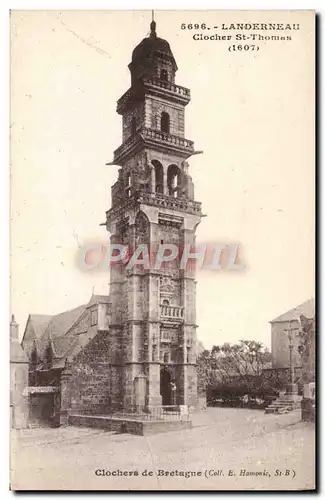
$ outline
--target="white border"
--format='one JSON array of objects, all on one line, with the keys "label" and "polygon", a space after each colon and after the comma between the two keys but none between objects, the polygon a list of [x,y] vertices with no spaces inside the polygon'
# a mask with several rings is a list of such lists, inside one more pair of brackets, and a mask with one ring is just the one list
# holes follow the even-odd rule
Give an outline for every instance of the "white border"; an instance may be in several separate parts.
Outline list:
[{"label": "white border", "polygon": [[[315,0],[311,2],[307,0],[272,0],[260,2],[253,0],[245,2],[238,0],[223,0],[215,1],[207,0],[193,1],[167,0],[141,1],[143,2],[116,0],[66,0],[60,4],[53,0],[36,0],[32,1],[12,0],[3,0],[0,7],[1,17],[0,33],[1,45],[1,91],[2,101],[1,112],[2,167],[0,171],[0,213],[2,242],[0,246],[1,256],[1,274],[0,329],[2,337],[2,343],[0,350],[2,354],[1,371],[2,406],[0,428],[3,435],[1,441],[1,460],[0,477],[1,493],[6,497],[13,494],[8,491],[9,477],[8,471],[9,467],[8,455],[9,443],[8,435],[9,411],[9,375],[8,363],[9,341],[9,293],[9,282],[7,278],[9,274],[9,162],[8,127],[9,115],[9,10],[24,9],[58,10],[77,9],[95,9],[132,10],[158,9],[198,10],[207,9],[230,10],[234,9],[243,10],[315,10],[320,14],[319,25],[321,32],[323,27],[324,0]],[[320,45],[317,49],[320,53],[319,84],[323,81],[324,55],[324,37],[320,37]],[[324,214],[322,209],[319,214],[320,224],[321,248],[324,248]],[[325,193],[323,176],[319,174],[319,197],[321,202],[321,193]],[[325,310],[325,299],[318,297],[318,303],[319,311]],[[317,336],[322,349],[318,360],[322,359],[324,343],[321,343],[321,331]],[[325,476],[322,462],[319,471],[319,481]],[[325,142],[324,127],[319,138],[319,145]],[[323,117],[324,99],[319,113]],[[45,498],[46,494],[38,494],[37,498]],[[320,378],[324,388],[323,372]],[[29,498],[36,498],[36,494],[30,494]],[[66,497],[68,493],[61,493],[62,497]],[[324,274],[320,269],[320,279]],[[91,492],[86,497],[94,496]],[[317,166],[321,170],[321,163]],[[319,150],[319,163],[321,159]],[[320,444],[323,445],[323,438]]]}]

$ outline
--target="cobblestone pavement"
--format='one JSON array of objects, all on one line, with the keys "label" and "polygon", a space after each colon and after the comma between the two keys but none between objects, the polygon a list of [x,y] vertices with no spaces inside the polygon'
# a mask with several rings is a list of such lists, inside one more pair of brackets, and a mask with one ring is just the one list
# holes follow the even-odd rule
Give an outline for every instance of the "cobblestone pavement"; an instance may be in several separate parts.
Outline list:
[{"label": "cobblestone pavement", "polygon": [[12,489],[107,490],[111,489],[154,490],[204,489],[209,490],[245,489],[254,490],[264,489],[297,490],[314,488],[315,433],[313,424],[300,422],[300,411],[282,415],[268,415],[256,410],[210,408],[205,412],[193,415],[193,428],[189,430],[159,434],[148,437],[119,434],[93,429],[70,427],[55,429],[29,429],[12,434]]}]

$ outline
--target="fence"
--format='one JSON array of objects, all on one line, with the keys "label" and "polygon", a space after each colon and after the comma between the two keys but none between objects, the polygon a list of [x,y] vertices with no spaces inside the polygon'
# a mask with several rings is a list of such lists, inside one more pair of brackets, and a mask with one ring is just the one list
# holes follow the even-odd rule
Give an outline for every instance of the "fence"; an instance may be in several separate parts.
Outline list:
[{"label": "fence", "polygon": [[151,407],[138,406],[134,407],[132,411],[118,411],[114,412],[113,416],[117,417],[143,420],[156,421],[191,421],[191,415],[189,409],[187,405],[170,405],[168,406],[149,406]]}]

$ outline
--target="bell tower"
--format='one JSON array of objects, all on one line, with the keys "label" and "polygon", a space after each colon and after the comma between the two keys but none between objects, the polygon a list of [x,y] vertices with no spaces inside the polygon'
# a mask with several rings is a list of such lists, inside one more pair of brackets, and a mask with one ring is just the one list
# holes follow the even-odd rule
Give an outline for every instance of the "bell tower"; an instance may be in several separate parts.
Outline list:
[{"label": "bell tower", "polygon": [[[129,68],[131,75],[131,86],[117,102],[117,113],[122,116],[123,129],[121,146],[115,150],[113,164],[119,166],[118,180],[112,187],[112,206],[106,215],[106,225],[112,243],[124,244],[132,253],[140,244],[147,247],[151,258],[156,253],[159,245],[174,244],[182,252],[184,248],[195,246],[195,231],[201,219],[201,203],[194,201],[194,189],[187,162],[188,158],[195,153],[193,142],[185,138],[185,107],[190,101],[190,90],[174,83],[177,65],[168,42],[156,35],[156,22],[152,21],[150,27],[150,35],[142,40],[133,51]],[[111,324],[110,329],[114,378],[112,382],[112,401],[120,401],[126,410],[143,403],[148,407],[175,404],[187,404],[193,407],[197,402],[196,347],[196,292],[195,271],[189,267],[181,268],[179,256],[158,268],[139,265],[128,267],[126,261],[113,263],[110,269]],[[140,379],[143,389],[142,393],[137,390]]]}]

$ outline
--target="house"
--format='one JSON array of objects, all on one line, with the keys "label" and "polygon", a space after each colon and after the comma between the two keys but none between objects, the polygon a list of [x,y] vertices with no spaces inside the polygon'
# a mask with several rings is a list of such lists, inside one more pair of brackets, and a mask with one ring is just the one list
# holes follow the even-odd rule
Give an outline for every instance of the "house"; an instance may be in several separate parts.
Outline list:
[{"label": "house", "polygon": [[294,367],[301,367],[301,357],[299,352],[300,338],[299,333],[301,329],[300,319],[301,315],[308,319],[312,319],[315,318],[315,300],[313,298],[282,314],[271,321],[271,340],[272,362],[272,368],[288,368],[290,364],[289,333],[291,330],[293,348],[292,349],[292,363]]},{"label": "house", "polygon": [[25,390],[28,384],[28,359],[19,341],[19,329],[13,314],[10,325],[10,412],[11,428],[17,429],[26,427],[28,424],[28,403]]},{"label": "house", "polygon": [[[29,389],[30,419],[31,423],[39,423],[58,424],[63,419],[61,410],[64,404],[77,410],[86,409],[100,412],[100,408],[104,403],[104,390],[99,392],[98,387],[100,383],[104,388],[107,384],[107,373],[103,368],[103,359],[108,356],[108,349],[104,349],[105,340],[107,336],[109,325],[109,314],[110,308],[107,296],[99,295],[93,295],[88,303],[57,315],[41,315],[33,314],[29,315],[22,341],[22,346],[29,359]],[[70,381],[77,381],[67,385],[66,369],[68,362],[74,360]],[[79,353],[83,353],[83,369],[78,365]],[[83,374],[86,374],[87,385],[83,385]],[[99,355],[94,356],[94,352]]]}]

